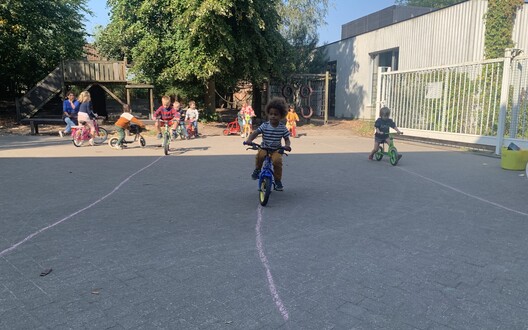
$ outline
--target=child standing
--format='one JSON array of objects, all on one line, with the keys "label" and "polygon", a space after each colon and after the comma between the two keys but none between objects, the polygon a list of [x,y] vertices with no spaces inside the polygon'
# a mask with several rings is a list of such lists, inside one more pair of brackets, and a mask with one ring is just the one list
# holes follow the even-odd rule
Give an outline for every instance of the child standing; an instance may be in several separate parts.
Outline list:
[{"label": "child standing", "polygon": [[[389,131],[392,127],[399,134],[403,134],[398,128],[395,123],[390,117],[390,109],[387,107],[381,107],[379,115],[381,116],[375,122],[375,128],[376,130],[375,135],[375,139],[374,148],[371,152],[368,158],[369,160],[373,160],[374,154],[378,151],[380,144],[384,142],[389,144]],[[399,154],[397,159],[401,158],[401,154]]]},{"label": "child standing", "polygon": [[198,123],[199,113],[196,107],[195,101],[190,100],[192,101],[189,101],[189,108],[186,112],[186,121],[190,122],[194,129],[194,136],[198,138]]},{"label": "child standing", "polygon": [[297,135],[296,134],[296,124],[299,120],[298,114],[296,113],[293,105],[291,105],[290,104],[288,113],[286,117],[287,122],[286,125],[291,134],[294,139]]},{"label": "child standing", "polygon": [[131,110],[129,104],[123,104],[123,112],[115,124],[115,127],[118,134],[118,139],[117,143],[115,147],[117,149],[123,149],[122,142],[125,138],[125,129],[128,129],[131,123],[135,124],[143,128],[146,126],[138,119],[131,114]]},{"label": "child standing", "polygon": [[[287,151],[291,151],[290,142],[289,138],[290,134],[288,130],[281,120],[284,119],[287,113],[287,105],[285,99],[281,98],[273,98],[267,105],[265,109],[268,119],[268,121],[260,125],[255,131],[251,133],[246,142],[248,145],[260,134],[262,134],[262,140],[261,145],[266,148],[277,149],[271,155],[274,170],[275,188],[278,192],[283,190],[282,177],[282,154],[277,151],[281,146],[282,138],[285,142],[284,149]],[[255,168],[251,176],[253,180],[257,180],[266,155],[266,150],[259,150],[256,156]]]},{"label": "child standing", "polygon": [[170,100],[169,96],[164,95],[162,98],[162,105],[155,111],[154,116],[155,121],[156,119],[155,126],[156,130],[157,128],[158,134],[156,138],[161,139],[162,136],[161,131],[161,127],[165,126],[165,122],[160,122],[159,119],[165,121],[169,121],[169,126],[171,126],[172,130],[176,130],[179,121],[174,122],[173,120],[176,116],[177,110],[171,107]]}]

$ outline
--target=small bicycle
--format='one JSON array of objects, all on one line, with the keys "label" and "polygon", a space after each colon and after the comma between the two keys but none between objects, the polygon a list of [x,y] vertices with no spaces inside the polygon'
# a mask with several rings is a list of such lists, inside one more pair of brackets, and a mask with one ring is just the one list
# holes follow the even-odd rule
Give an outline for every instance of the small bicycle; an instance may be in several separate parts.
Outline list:
[{"label": "small bicycle", "polygon": [[244,123],[243,128],[241,135],[244,138],[250,137],[249,136],[251,132],[251,126],[249,116],[246,116],[246,117],[243,123]]},{"label": "small bicycle", "polygon": [[[83,121],[79,122],[80,125],[74,126],[72,128],[71,135],[73,144],[77,147],[81,147],[86,140],[90,140],[90,127]],[[107,130],[102,127],[99,127],[97,120],[92,118],[95,129],[95,135],[93,140],[94,144],[102,144],[107,140],[108,134]]]},{"label": "small bicycle", "polygon": [[[394,166],[397,165],[402,155],[398,153],[393,141],[393,137],[394,133],[389,133],[389,144],[388,149],[389,150],[385,151],[385,146],[386,142],[382,142],[379,147],[378,151],[376,152],[374,156],[377,161],[379,161],[384,157],[382,156],[386,155],[390,158],[389,159],[390,164]],[[404,134],[402,133],[396,133],[399,134]]]},{"label": "small bicycle", "polygon": [[193,124],[193,122],[189,121],[187,121],[187,125],[186,125],[188,137],[189,139],[198,137],[197,133],[196,135],[196,130]]},{"label": "small bicycle", "polygon": [[164,155],[169,155],[170,145],[171,140],[172,142],[172,129],[170,125],[171,121],[163,120],[159,121],[164,123],[164,127],[162,133],[162,146],[164,150]]},{"label": "small bicycle", "polygon": [[262,206],[266,206],[270,196],[272,189],[275,189],[275,185],[273,167],[271,158],[271,154],[275,151],[277,151],[282,154],[287,155],[283,146],[277,149],[265,148],[256,143],[247,144],[244,140],[243,145],[248,145],[251,147],[246,150],[257,150],[261,149],[266,151],[266,154],[262,168],[259,175],[258,180],[259,201]]},{"label": "small bicycle", "polygon": [[184,121],[180,121],[176,129],[173,133],[173,137],[176,138],[179,136],[182,140],[188,139],[188,134],[184,134],[187,130],[187,128]]},{"label": "small bicycle", "polygon": [[[122,144],[124,147],[125,145],[134,143],[138,140],[142,148],[146,146],[146,142],[145,138],[140,134],[143,130],[140,126],[136,125],[130,125],[129,132],[134,135],[134,136],[133,140],[127,140],[126,137],[123,139]],[[108,144],[111,148],[115,148],[119,139],[118,137],[113,137],[109,140]]]}]

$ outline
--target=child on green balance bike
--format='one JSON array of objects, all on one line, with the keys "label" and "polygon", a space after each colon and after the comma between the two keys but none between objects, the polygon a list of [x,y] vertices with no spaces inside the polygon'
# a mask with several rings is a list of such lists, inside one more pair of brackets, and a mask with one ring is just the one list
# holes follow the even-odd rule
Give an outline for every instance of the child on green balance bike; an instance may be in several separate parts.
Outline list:
[{"label": "child on green balance bike", "polygon": [[[373,160],[375,154],[376,156],[376,160],[381,160],[384,154],[389,155],[391,164],[396,165],[399,160],[403,155],[399,154],[394,146],[392,137],[389,133],[391,127],[396,130],[397,134],[403,134],[396,125],[394,121],[390,117],[390,109],[387,107],[381,107],[379,115],[381,116],[376,121],[374,126],[376,130],[375,135],[375,139],[374,148],[371,152],[368,158],[369,160]],[[386,153],[382,144],[386,144],[390,147]]]},{"label": "child on green balance bike", "polygon": [[[276,97],[271,100],[267,105],[265,109],[268,119],[268,121],[259,126],[256,130],[251,133],[244,144],[251,145],[253,140],[262,133],[262,138],[261,147],[276,150],[271,153],[271,159],[273,164],[273,168],[275,184],[275,190],[279,191],[283,191],[282,178],[282,155],[279,151],[281,148],[287,151],[291,151],[290,142],[290,134],[287,128],[281,121],[286,116],[288,109],[285,99]],[[256,156],[255,168],[251,176],[253,180],[257,180],[258,178],[267,153],[266,149],[259,149]],[[283,138],[285,142],[283,148],[281,144]]]}]

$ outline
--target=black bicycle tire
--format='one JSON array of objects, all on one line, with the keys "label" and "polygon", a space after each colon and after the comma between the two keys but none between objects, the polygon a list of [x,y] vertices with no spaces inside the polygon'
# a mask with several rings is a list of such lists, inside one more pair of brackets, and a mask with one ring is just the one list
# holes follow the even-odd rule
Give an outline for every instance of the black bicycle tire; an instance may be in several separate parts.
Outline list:
[{"label": "black bicycle tire", "polygon": [[389,161],[391,165],[395,166],[397,165],[399,160],[398,157],[398,151],[394,148],[389,150]]},{"label": "black bicycle tire", "polygon": [[263,195],[264,194],[263,198],[261,197],[262,195],[260,191],[259,192],[259,199],[260,203],[262,206],[266,206],[268,202],[271,192],[272,188],[271,179],[270,177],[264,177],[260,187],[261,191],[264,187]]},{"label": "black bicycle tire", "polygon": [[116,137],[112,137],[108,142],[108,144],[111,148],[115,148],[117,144],[118,138]]},{"label": "black bicycle tire", "polygon": [[141,147],[145,147],[146,145],[146,141],[144,137],[142,136],[140,136],[139,140]]},{"label": "black bicycle tire", "polygon": [[167,133],[166,133],[163,138],[164,138],[163,144],[164,152],[165,155],[169,155],[170,143],[170,136],[167,135]]},{"label": "black bicycle tire", "polygon": [[[96,145],[102,144],[107,140],[108,136],[108,132],[105,128],[99,127],[99,133],[96,132],[97,136],[95,137],[94,138],[94,144],[98,144]],[[103,137],[101,137],[101,133],[103,133]],[[100,138],[102,140],[97,140]]]},{"label": "black bicycle tire", "polygon": [[383,152],[383,147],[380,146],[378,149],[379,150],[375,153],[374,157],[377,161],[381,161],[384,155]]}]

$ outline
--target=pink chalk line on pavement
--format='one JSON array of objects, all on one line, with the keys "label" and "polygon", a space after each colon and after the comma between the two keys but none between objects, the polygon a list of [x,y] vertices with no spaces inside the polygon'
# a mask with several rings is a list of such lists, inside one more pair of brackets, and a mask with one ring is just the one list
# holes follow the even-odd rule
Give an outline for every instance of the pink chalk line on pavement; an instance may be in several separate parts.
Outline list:
[{"label": "pink chalk line on pavement", "polygon": [[267,280],[269,289],[271,293],[275,304],[282,316],[285,321],[289,320],[289,315],[287,310],[282,301],[279,295],[272,276],[269,263],[267,258],[264,252],[263,243],[261,232],[262,219],[262,207],[263,206],[259,205],[257,211],[256,237],[256,245],[259,257],[266,271]]},{"label": "pink chalk line on pavement", "polygon": [[113,194],[118,190],[133,177],[153,165],[164,157],[160,157],[148,165],[130,175],[113,189],[112,191],[89,205],[71,214],[56,222],[33,233],[28,236],[21,241],[4,250],[0,253],[0,257],[1,257],[14,250],[21,245],[36,236],[49,229],[54,227],[63,222],[96,205],[107,198]]}]

